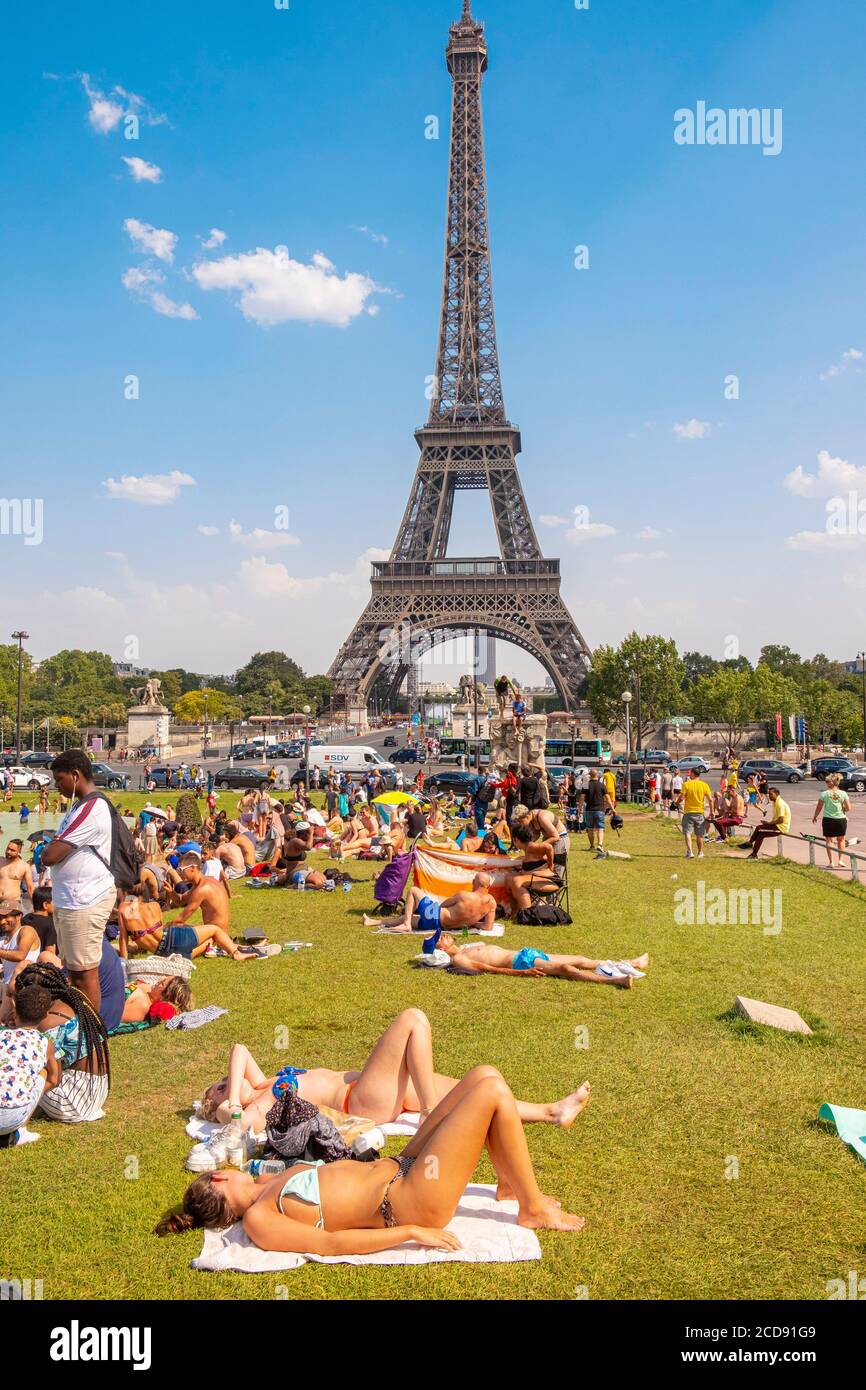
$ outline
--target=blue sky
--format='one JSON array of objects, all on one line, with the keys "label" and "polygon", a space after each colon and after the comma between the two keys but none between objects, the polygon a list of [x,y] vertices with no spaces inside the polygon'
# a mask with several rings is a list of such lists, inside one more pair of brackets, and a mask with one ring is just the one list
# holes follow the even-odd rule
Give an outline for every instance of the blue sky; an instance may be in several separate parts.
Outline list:
[{"label": "blue sky", "polygon": [[[390,550],[418,458],[412,430],[426,418],[425,379],[434,366],[441,279],[450,97],[443,50],[460,1],[306,0],[166,4],[146,8],[52,3],[6,16],[3,63],[3,495],[44,499],[43,544],[0,534],[0,559],[7,620],[30,630],[36,657],[68,644],[101,648],[122,659],[133,636],[141,664],[231,671],[256,649],[282,646],[312,671],[325,670],[366,599],[369,554]],[[826,500],[853,490],[866,499],[864,241],[863,5],[742,0],[573,5],[572,0],[473,0],[491,49],[484,94],[497,321],[507,412],[523,431],[523,482],[545,553],[562,557],[565,596],[590,645],[652,630],[721,657],[731,636],[751,658],[765,640],[850,658],[865,640],[849,617],[864,607],[864,536],[826,532]],[[697,104],[782,109],[783,150],[769,158],[756,146],[676,145],[673,113]],[[455,513],[452,553],[490,553],[493,534],[484,498]],[[139,139],[123,138],[127,114],[139,115]],[[427,116],[439,116],[441,139],[424,139]],[[574,269],[575,246],[589,246],[589,269]],[[724,399],[728,375],[739,377],[739,400]],[[590,526],[574,528],[574,507],[588,507]],[[129,374],[139,377],[139,400],[123,395]]]}]

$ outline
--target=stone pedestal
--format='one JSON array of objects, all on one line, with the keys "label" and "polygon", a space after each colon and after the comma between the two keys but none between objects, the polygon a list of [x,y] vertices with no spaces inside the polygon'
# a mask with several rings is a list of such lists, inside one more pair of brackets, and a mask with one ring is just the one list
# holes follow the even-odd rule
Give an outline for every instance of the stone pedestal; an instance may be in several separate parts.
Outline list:
[{"label": "stone pedestal", "polygon": [[[470,738],[475,736],[476,729],[475,708],[474,704],[457,704],[452,707],[452,717],[451,722],[452,736],[456,738]],[[477,735],[480,739],[490,737],[490,731],[487,704],[478,704]]]},{"label": "stone pedestal", "polygon": [[511,712],[507,710],[503,719],[497,715],[491,720],[491,766],[503,771],[509,763],[517,763],[520,768],[530,763],[545,768],[545,746],[547,735],[547,716],[543,714],[529,714],[525,716],[522,729],[515,729]]},{"label": "stone pedestal", "polygon": [[137,749],[144,745],[155,746],[157,759],[171,757],[170,730],[170,712],[165,706],[152,704],[132,707],[128,712],[127,723],[127,746],[132,749]]},{"label": "stone pedestal", "polygon": [[359,735],[361,735],[369,731],[369,726],[368,713],[366,703],[350,703],[347,710],[347,717],[348,725],[350,729],[354,728]]}]

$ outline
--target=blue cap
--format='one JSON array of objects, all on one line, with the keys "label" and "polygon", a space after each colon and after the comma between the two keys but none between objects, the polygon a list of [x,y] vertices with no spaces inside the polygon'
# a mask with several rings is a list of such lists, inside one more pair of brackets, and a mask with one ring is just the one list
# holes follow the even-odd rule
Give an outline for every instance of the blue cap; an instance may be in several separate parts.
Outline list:
[{"label": "blue cap", "polygon": [[422,953],[426,955],[432,955],[436,949],[442,933],[442,927],[437,927],[433,934],[424,940],[422,947]]}]

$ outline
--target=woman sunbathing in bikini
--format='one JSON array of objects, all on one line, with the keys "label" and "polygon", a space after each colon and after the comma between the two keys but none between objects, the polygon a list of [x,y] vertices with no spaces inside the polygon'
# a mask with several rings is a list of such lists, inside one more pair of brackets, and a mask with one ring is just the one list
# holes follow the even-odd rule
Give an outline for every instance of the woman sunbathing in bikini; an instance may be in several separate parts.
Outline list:
[{"label": "woman sunbathing in bikini", "polygon": [[411,1242],[436,1249],[457,1250],[461,1243],[446,1229],[485,1148],[498,1177],[497,1198],[518,1201],[517,1223],[528,1228],[578,1232],[584,1227],[584,1218],[565,1212],[554,1198],[541,1192],[534,1174],[516,1100],[497,1069],[482,1065],[454,1084],[399,1157],[362,1163],[347,1159],[329,1164],[296,1164],[281,1174],[258,1181],[243,1172],[223,1170],[197,1178],[184,1193],[183,1213],[174,1213],[159,1223],[157,1234],[179,1233],[199,1226],[222,1230],[241,1219],[246,1234],[260,1249],[332,1256],[373,1253]]},{"label": "woman sunbathing in bikini", "polygon": [[370,848],[374,840],[379,834],[379,826],[375,816],[367,807],[362,807],[350,822],[349,827],[339,845],[337,857],[342,858],[353,857]]},{"label": "woman sunbathing in bikini", "polygon": [[[457,1079],[434,1072],[432,1033],[425,1013],[412,1007],[400,1014],[380,1037],[361,1071],[318,1068],[298,1073],[299,1096],[304,1100],[381,1123],[391,1122],[404,1112],[421,1112],[422,1120],[458,1085]],[[244,1045],[235,1043],[230,1054],[229,1075],[205,1090],[198,1112],[201,1118],[227,1124],[234,1109],[242,1105],[244,1126],[259,1133],[264,1127],[265,1116],[273,1103],[272,1089],[276,1078],[266,1076]],[[547,1123],[569,1128],[589,1100],[590,1087],[588,1082],[563,1100],[547,1104],[515,1101],[522,1123]]]}]

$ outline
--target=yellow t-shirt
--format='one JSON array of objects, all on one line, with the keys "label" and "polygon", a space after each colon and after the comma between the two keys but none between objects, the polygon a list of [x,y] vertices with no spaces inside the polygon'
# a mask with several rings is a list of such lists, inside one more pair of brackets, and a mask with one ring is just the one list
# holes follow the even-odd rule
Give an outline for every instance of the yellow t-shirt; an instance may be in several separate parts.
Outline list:
[{"label": "yellow t-shirt", "polygon": [[689,779],[683,785],[683,804],[682,809],[684,814],[704,815],[705,798],[712,798],[711,789],[707,783],[700,779]]},{"label": "yellow t-shirt", "polygon": [[616,804],[616,780],[615,775],[610,771],[605,771],[602,775],[602,779],[606,790],[613,804]]},{"label": "yellow t-shirt", "polygon": [[772,822],[784,833],[790,832],[792,814],[789,805],[779,796],[774,802],[772,816]]}]

